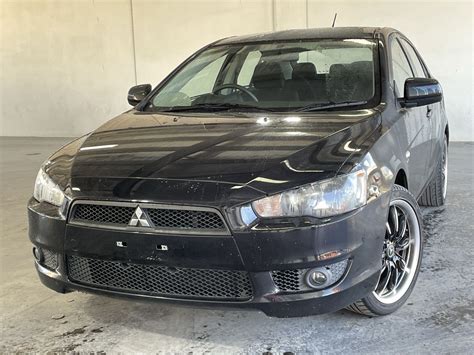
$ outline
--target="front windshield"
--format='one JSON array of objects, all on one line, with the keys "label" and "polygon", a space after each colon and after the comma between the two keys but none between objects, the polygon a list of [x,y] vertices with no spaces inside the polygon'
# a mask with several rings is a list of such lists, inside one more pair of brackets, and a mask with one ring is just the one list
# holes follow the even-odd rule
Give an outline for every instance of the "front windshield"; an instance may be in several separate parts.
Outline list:
[{"label": "front windshield", "polygon": [[303,111],[312,109],[359,106],[363,107],[376,99],[377,67],[376,43],[370,40],[360,39],[343,39],[337,40],[294,41],[253,44],[237,44],[216,46],[205,50],[189,62],[163,85],[147,103],[144,110],[153,112],[168,111],[209,111],[226,109],[284,111]]}]

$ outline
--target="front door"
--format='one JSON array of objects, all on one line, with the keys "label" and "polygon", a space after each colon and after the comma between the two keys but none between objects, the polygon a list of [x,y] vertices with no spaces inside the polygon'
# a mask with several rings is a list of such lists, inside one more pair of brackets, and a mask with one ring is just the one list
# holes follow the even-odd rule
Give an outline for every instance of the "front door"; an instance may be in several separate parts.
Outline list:
[{"label": "front door", "polygon": [[[407,151],[405,152],[409,171],[409,182],[410,190],[416,197],[421,193],[427,179],[429,162],[431,155],[431,128],[429,120],[427,117],[427,106],[422,107],[405,108],[399,107],[400,113],[404,116],[405,136],[401,139],[406,139],[406,143]],[[406,52],[403,48],[398,37],[393,37],[390,43],[392,72],[397,98],[403,97],[405,80],[412,77],[416,77],[414,70],[410,64]]]},{"label": "front door", "polygon": [[[439,138],[442,137],[441,116],[441,103],[434,103],[420,108],[420,114],[424,115],[426,120],[425,125],[430,127],[430,142],[431,152],[430,157],[427,161],[427,173],[430,177],[434,172],[439,162],[438,156],[439,158],[442,152],[443,146],[439,144]],[[409,42],[402,38],[399,39],[411,65],[412,69],[417,77],[427,78],[430,77],[429,73],[414,48]]]}]

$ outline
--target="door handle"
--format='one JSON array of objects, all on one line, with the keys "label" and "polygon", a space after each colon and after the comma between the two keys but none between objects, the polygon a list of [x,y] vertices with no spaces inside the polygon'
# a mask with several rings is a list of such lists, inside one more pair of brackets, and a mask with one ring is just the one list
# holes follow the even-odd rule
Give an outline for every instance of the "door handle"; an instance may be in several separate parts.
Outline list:
[{"label": "door handle", "polygon": [[431,107],[429,106],[427,106],[427,108],[426,117],[430,119],[432,115],[433,111]]}]

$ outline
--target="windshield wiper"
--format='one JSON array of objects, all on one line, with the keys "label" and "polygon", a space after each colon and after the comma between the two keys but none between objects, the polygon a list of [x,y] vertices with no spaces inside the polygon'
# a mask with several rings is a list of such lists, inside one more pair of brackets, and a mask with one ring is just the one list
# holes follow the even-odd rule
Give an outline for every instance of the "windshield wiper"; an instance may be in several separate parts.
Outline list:
[{"label": "windshield wiper", "polygon": [[255,106],[249,105],[236,104],[226,103],[203,103],[201,104],[197,104],[189,106],[180,106],[170,107],[159,112],[174,112],[195,111],[199,111],[214,110],[221,111],[235,109],[255,110],[262,111],[272,111],[272,109],[263,108]]},{"label": "windshield wiper", "polygon": [[295,111],[301,112],[305,112],[314,111],[324,110],[334,108],[345,107],[363,105],[367,103],[367,101],[348,101],[344,102],[340,102],[320,103],[314,103],[303,107]]}]

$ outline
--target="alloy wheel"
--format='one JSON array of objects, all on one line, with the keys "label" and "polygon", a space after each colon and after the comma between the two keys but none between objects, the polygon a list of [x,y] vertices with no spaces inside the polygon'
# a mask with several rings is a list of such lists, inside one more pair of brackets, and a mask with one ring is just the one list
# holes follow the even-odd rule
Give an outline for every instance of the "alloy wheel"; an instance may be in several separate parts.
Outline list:
[{"label": "alloy wheel", "polygon": [[406,292],[409,288],[415,276],[421,250],[421,235],[420,224],[415,211],[411,205],[406,201],[402,199],[398,199],[391,202],[387,221],[384,245],[382,255],[382,269],[377,287],[373,292],[376,299],[385,304],[391,304],[397,302]]}]

